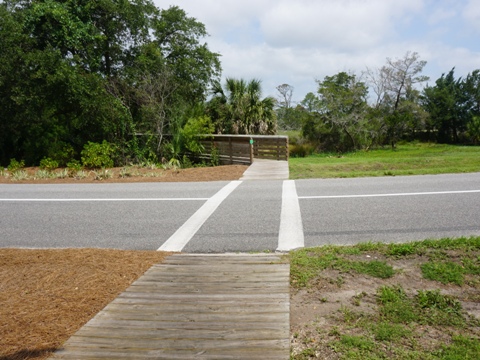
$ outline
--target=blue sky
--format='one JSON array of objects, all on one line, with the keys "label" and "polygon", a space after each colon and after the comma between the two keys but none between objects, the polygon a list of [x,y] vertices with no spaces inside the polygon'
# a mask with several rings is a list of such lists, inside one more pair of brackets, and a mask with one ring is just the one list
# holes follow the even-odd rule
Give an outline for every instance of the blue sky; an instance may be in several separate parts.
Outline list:
[{"label": "blue sky", "polygon": [[210,35],[206,40],[211,51],[220,53],[224,77],[231,77],[248,79],[257,78],[262,80],[264,96],[279,96],[275,86],[286,83],[294,87],[294,100],[301,101],[307,92],[315,92],[317,87],[315,80],[330,76],[342,71],[352,72],[359,75],[367,68],[376,69],[385,64],[387,57],[394,59],[403,57],[408,51],[418,53],[421,60],[428,61],[423,73],[430,77],[430,84],[454,67],[456,76],[464,76],[476,69],[480,69],[480,0],[241,0],[166,0],[154,0],[156,6],[163,9],[175,4],[185,10],[188,15],[204,23]]}]

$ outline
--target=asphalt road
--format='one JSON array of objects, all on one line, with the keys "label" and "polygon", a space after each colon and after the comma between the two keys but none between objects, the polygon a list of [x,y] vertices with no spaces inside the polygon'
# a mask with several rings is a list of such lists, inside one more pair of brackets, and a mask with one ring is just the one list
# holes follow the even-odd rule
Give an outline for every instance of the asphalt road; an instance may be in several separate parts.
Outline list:
[{"label": "asphalt road", "polygon": [[61,185],[0,185],[0,247],[45,248],[90,247],[128,249],[154,249],[204,253],[272,251],[329,244],[349,244],[366,241],[398,242],[434,238],[480,235],[480,173],[450,175],[287,181],[252,181],[189,183],[97,184]]}]

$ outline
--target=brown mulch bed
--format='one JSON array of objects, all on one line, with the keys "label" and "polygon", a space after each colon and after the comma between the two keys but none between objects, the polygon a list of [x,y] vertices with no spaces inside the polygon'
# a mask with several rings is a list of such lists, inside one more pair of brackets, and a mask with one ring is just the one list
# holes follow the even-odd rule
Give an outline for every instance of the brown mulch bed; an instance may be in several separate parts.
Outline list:
[{"label": "brown mulch bed", "polygon": [[[103,249],[60,249],[52,250],[0,249],[0,360],[46,359],[65,341],[154,264],[161,262],[169,254],[155,251],[130,251]],[[12,177],[0,177],[0,183],[74,183],[163,182],[221,181],[238,180],[248,167],[240,165],[207,168],[175,169],[168,170],[139,168],[129,169],[129,176],[120,176],[121,168],[109,169],[112,177],[96,180],[94,171],[88,172],[88,177],[80,179],[74,177],[50,179],[35,179],[34,175],[39,168],[25,168],[30,178],[19,181],[12,181]]]},{"label": "brown mulch bed", "polygon": [[[22,169],[27,173],[28,177],[17,181],[12,174],[7,172],[7,176],[0,176],[0,183],[19,183],[23,184],[30,183],[40,184],[83,183],[120,183],[143,182],[192,182],[215,181],[224,181],[237,180],[241,177],[248,167],[247,165],[223,165],[225,166],[191,168],[181,169],[152,169],[139,167],[117,168],[108,169],[106,173],[102,170],[84,170],[85,177],[79,177],[72,172],[68,177],[61,178],[57,177],[53,178],[39,178],[38,174],[39,168],[33,167]],[[53,170],[52,173],[60,173],[63,169]]]},{"label": "brown mulch bed", "polygon": [[0,360],[45,359],[83,325],[154,264],[162,261],[169,254],[155,251],[130,251],[99,249],[70,249],[40,250],[18,249],[0,249]]}]

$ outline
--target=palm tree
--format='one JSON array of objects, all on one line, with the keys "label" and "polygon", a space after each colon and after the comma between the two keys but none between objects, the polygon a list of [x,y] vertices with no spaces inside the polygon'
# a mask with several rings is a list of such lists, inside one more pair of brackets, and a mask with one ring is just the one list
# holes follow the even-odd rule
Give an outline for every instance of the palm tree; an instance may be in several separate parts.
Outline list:
[{"label": "palm tree", "polygon": [[212,90],[214,96],[210,102],[210,114],[217,125],[219,132],[227,132],[239,134],[274,134],[276,131],[276,115],[274,109],[275,103],[275,99],[271,97],[261,98],[262,92],[261,85],[261,81],[257,79],[253,79],[248,82],[242,79],[227,78],[223,89],[219,82],[215,84]]}]

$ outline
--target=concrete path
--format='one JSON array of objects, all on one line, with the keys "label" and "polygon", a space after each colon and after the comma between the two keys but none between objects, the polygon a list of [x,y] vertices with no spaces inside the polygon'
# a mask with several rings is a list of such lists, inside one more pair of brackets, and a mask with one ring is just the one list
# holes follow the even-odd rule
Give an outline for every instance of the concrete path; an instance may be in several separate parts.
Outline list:
[{"label": "concrete path", "polygon": [[289,356],[289,264],[284,262],[280,255],[258,254],[199,255],[178,254],[168,257],[166,261],[151,268],[83,327],[56,352],[51,359],[237,359],[287,360]]},{"label": "concrete path", "polygon": [[240,180],[287,180],[289,177],[289,172],[288,161],[282,161],[259,159],[254,159],[254,161],[244,173]]}]

